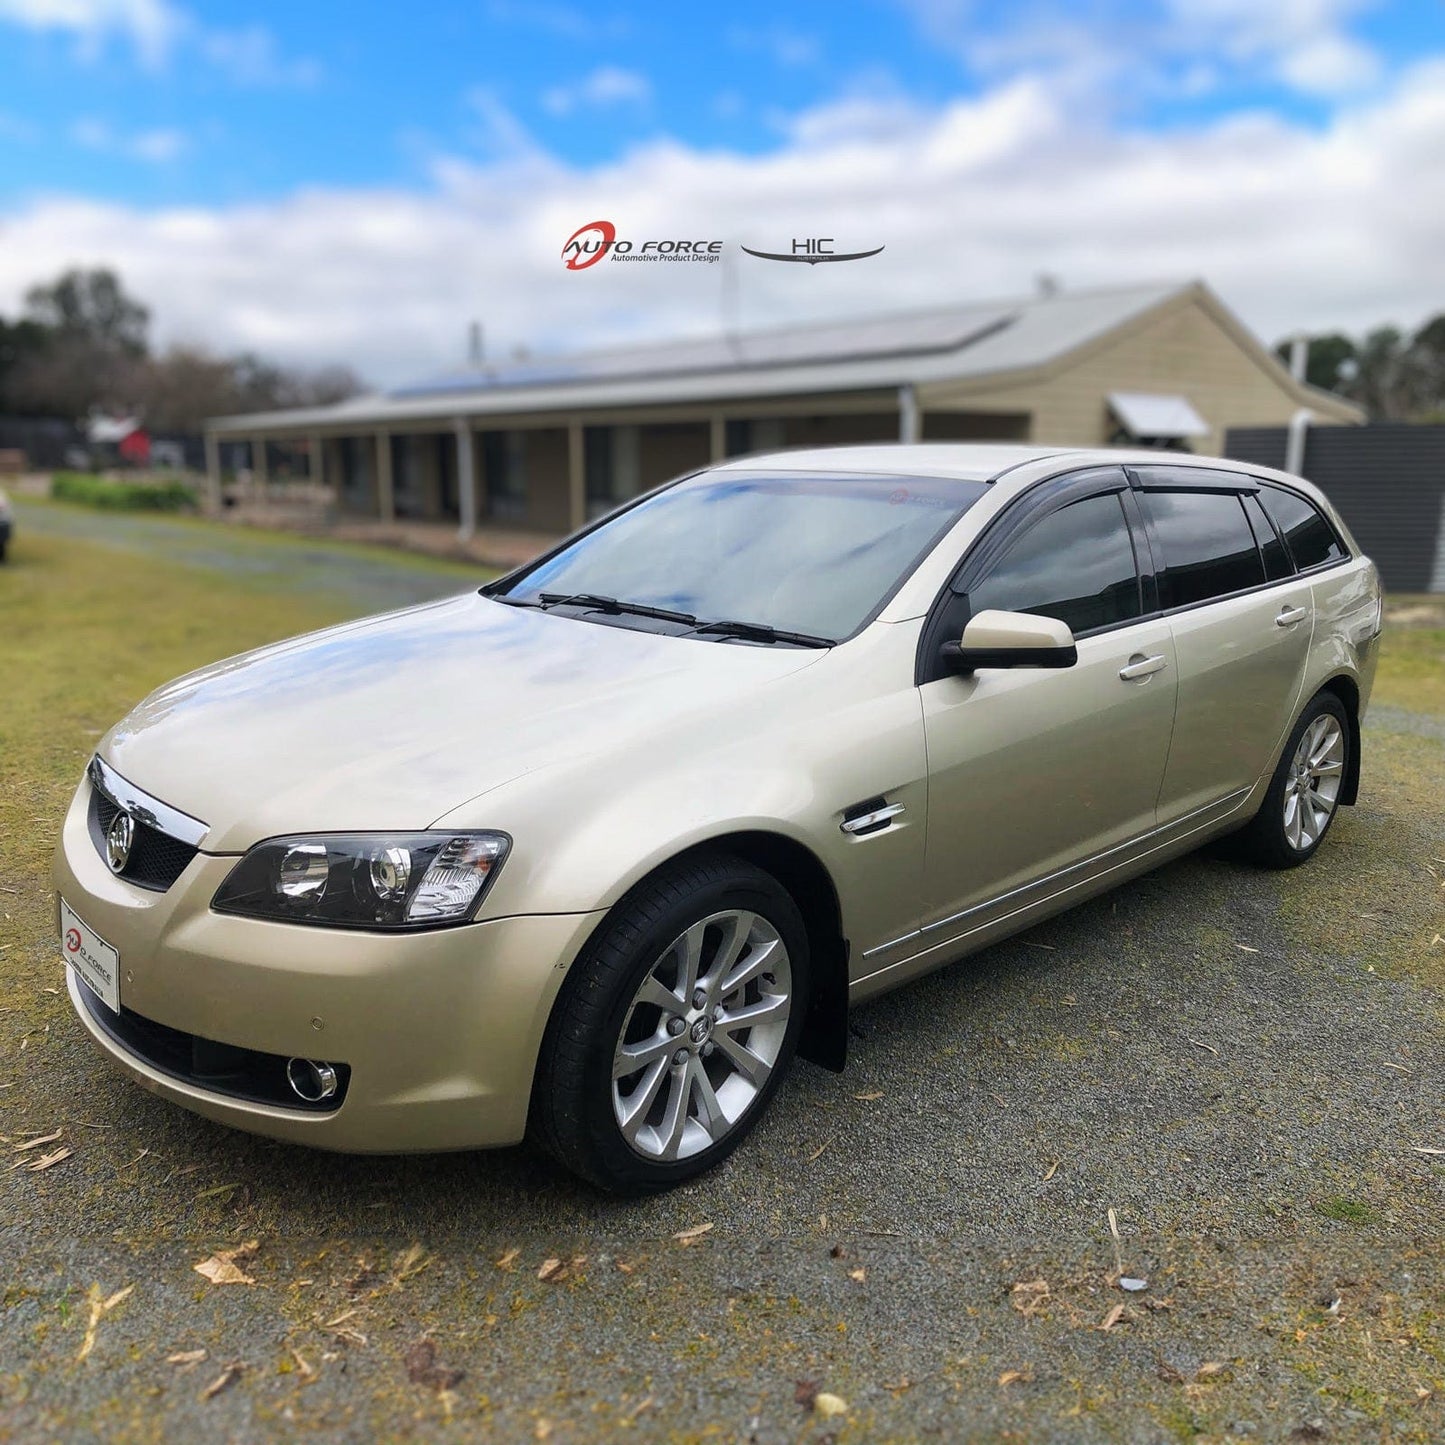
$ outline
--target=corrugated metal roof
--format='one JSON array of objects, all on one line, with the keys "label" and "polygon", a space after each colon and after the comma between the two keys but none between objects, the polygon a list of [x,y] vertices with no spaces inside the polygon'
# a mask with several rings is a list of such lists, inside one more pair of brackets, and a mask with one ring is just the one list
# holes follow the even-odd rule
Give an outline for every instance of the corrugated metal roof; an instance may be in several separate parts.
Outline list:
[{"label": "corrugated metal roof", "polygon": [[216,429],[329,426],[365,419],[379,423],[465,415],[505,414],[861,390],[981,376],[1043,365],[1093,340],[1189,288],[1179,284],[1156,284],[953,306],[832,323],[629,347],[463,372],[328,407],[213,419]]}]

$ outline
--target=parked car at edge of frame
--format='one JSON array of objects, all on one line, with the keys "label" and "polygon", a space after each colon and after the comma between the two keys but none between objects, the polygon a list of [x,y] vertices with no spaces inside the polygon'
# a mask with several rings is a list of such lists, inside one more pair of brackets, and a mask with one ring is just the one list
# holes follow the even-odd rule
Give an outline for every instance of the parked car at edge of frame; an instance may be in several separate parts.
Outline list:
[{"label": "parked car at edge of frame", "polygon": [[102,1051],[150,1090],[213,1119],[294,1141],[359,1152],[467,1148],[534,1140],[597,1185],[634,1193],[674,1185],[725,1159],[763,1113],[796,1053],[841,1068],[850,1007],[1223,835],[1267,868],[1304,863],[1359,787],[1360,735],[1382,626],[1379,578],[1325,498],[1298,477],[1203,457],[1022,447],[921,445],[848,448],[737,459],[658,488],[480,591],[268,646],[162,686],[103,737],[65,819],[54,868],[62,946],[75,1010]]}]

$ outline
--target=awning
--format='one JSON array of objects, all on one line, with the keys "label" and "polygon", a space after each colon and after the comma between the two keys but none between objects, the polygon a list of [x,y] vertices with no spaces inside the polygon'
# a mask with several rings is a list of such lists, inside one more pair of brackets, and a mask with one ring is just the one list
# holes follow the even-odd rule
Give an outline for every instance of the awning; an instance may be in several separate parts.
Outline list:
[{"label": "awning", "polygon": [[1108,395],[1109,406],[1117,418],[1132,436],[1139,439],[1174,439],[1207,435],[1210,428],[1185,397],[1175,394],[1116,392]]}]

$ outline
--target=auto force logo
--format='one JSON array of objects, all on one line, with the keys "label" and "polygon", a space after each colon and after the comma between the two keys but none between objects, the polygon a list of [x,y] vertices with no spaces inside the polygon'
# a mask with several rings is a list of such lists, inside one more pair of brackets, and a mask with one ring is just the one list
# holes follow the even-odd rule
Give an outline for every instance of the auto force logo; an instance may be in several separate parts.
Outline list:
[{"label": "auto force logo", "polygon": [[612,262],[675,263],[715,263],[721,259],[723,241],[665,237],[639,241],[618,238],[616,224],[606,220],[596,220],[579,227],[567,240],[562,249],[561,258],[566,269],[573,271],[587,269],[606,259]]},{"label": "auto force logo", "polygon": [[80,950],[82,943],[81,935],[78,930],[72,927],[65,932],[64,942],[66,951],[73,954]]},{"label": "auto force logo", "polygon": [[616,226],[609,221],[597,220],[586,224],[576,230],[563,246],[562,258],[567,270],[578,271],[590,267],[603,259],[616,242]]}]

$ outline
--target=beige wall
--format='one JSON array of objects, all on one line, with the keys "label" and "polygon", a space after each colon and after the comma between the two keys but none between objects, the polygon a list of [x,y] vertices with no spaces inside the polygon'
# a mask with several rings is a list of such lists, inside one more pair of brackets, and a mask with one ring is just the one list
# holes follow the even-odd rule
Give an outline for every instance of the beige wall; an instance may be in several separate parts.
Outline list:
[{"label": "beige wall", "polygon": [[[1193,449],[1202,453],[1219,452],[1228,426],[1285,424],[1302,403],[1196,298],[1190,297],[1150,316],[1047,377],[1015,387],[982,388],[970,383],[939,384],[920,391],[923,408],[951,405],[1032,412],[1034,420],[1030,440],[1046,444],[1098,445],[1109,441],[1113,428],[1105,399],[1110,391],[1138,391],[1184,395],[1211,427],[1210,435],[1192,441]],[[1327,400],[1315,409],[1324,418],[1329,405]],[[1345,413],[1328,420],[1347,420]]]}]

